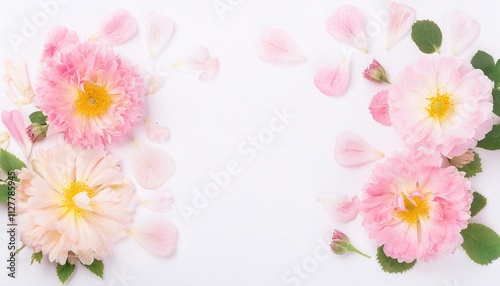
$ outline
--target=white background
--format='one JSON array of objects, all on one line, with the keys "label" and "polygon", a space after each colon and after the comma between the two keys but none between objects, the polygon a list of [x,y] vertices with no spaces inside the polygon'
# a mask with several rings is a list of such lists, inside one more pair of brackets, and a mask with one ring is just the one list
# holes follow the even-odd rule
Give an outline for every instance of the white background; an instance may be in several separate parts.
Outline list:
[{"label": "white background", "polygon": [[[213,286],[324,285],[453,285],[457,286],[498,285],[499,260],[486,267],[475,265],[460,248],[454,254],[431,263],[418,263],[410,272],[395,275],[382,272],[375,258],[368,259],[352,254],[338,256],[328,253],[321,246],[329,242],[333,229],[337,228],[348,234],[355,246],[374,257],[377,247],[362,229],[360,217],[348,224],[337,223],[328,217],[316,199],[322,196],[359,195],[375,163],[355,168],[347,168],[337,165],[333,157],[334,140],[340,132],[350,130],[360,134],[388,156],[402,148],[402,144],[391,128],[382,126],[372,120],[368,108],[371,97],[384,86],[369,82],[360,75],[374,57],[384,65],[391,79],[405,66],[415,61],[421,54],[408,36],[389,51],[385,50],[385,25],[376,20],[389,1],[266,1],[262,0],[148,1],[77,1],[58,5],[58,11],[39,27],[36,33],[15,51],[9,41],[9,33],[22,36],[23,18],[30,19],[43,10],[37,1],[5,1],[0,1],[0,58],[28,59],[32,82],[36,82],[37,64],[47,32],[55,25],[66,25],[84,38],[90,35],[104,16],[117,7],[130,10],[139,22],[139,33],[130,42],[116,47],[116,51],[140,66],[144,76],[148,67],[157,68],[166,74],[166,85],[160,92],[148,97],[147,117],[171,128],[171,138],[161,145],[148,142],[140,125],[134,131],[134,136],[146,144],[167,150],[176,160],[177,171],[165,186],[175,196],[174,211],[160,215],[145,209],[138,209],[138,221],[161,217],[167,218],[178,226],[180,233],[177,252],[170,258],[160,258],[145,252],[132,239],[126,239],[116,245],[112,256],[105,259],[105,277],[102,281],[82,267],[78,268],[68,285],[205,285]],[[321,94],[312,82],[315,71],[330,61],[343,56],[340,44],[324,30],[325,21],[337,7],[350,2],[359,7],[370,29],[370,53],[351,55],[351,84],[343,97],[333,98]],[[479,48],[500,58],[498,1],[402,1],[417,9],[417,19],[431,19],[441,26],[444,36],[442,54],[449,54],[446,19],[453,10],[466,11],[481,24],[482,31],[478,40],[460,56],[469,60]],[[500,200],[499,152],[479,151],[485,172],[473,179],[473,188],[488,197],[488,206],[473,220],[485,224],[500,232],[499,210]],[[263,62],[257,57],[256,48],[262,31],[269,28],[281,29],[289,33],[306,53],[309,61],[299,64],[276,64]],[[152,10],[172,17],[177,25],[171,42],[155,62],[148,58],[142,35],[142,18]],[[220,72],[214,80],[204,82],[190,75],[171,70],[170,65],[187,50],[197,45],[205,46],[220,62]],[[0,285],[59,285],[53,265],[44,260],[42,265],[29,265],[30,251],[24,250],[18,258],[17,279],[8,278],[4,263],[0,263]],[[232,160],[238,162],[241,171],[206,207],[187,219],[179,209],[193,205],[196,190],[213,181],[208,174],[223,171]],[[296,117],[252,159],[238,151],[239,146],[268,126],[275,112],[284,108]],[[130,146],[125,143],[109,149],[121,157],[125,173],[131,178]],[[7,257],[5,229],[0,226],[0,257]],[[216,2],[233,4],[230,11],[219,13],[213,8]],[[1,110],[16,108],[1,94]],[[291,278],[293,266],[302,268],[303,278]],[[5,226],[6,209],[4,205],[0,209],[0,223]],[[138,188],[139,195],[146,196],[151,192]],[[10,151],[21,154],[12,141]],[[26,116],[33,107],[22,107]]]}]

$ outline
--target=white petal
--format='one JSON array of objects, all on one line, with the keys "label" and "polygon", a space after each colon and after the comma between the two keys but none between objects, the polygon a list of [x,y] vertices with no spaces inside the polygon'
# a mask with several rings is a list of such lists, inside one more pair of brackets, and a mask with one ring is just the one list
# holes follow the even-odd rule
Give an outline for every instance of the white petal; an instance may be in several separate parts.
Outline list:
[{"label": "white petal", "polygon": [[167,153],[161,150],[154,149],[143,144],[135,143],[133,150],[133,172],[138,183],[145,189],[158,189],[175,173],[175,164],[171,156]]},{"label": "white petal", "polygon": [[144,200],[142,200],[141,204],[147,208],[154,211],[159,212],[168,212],[172,210],[172,207],[173,199],[169,191],[156,191],[155,194]]},{"label": "white petal", "polygon": [[170,135],[170,131],[168,127],[161,126],[158,122],[154,122],[146,118],[145,117],[144,121],[146,132],[148,139],[152,141],[152,142],[159,143],[166,141],[169,137]]},{"label": "white petal", "polygon": [[375,160],[380,158],[385,155],[372,147],[368,142],[358,135],[354,133],[350,132],[343,132],[337,136],[334,153],[335,155],[335,159],[338,164],[346,166],[352,166],[364,164]]},{"label": "white petal", "polygon": [[0,148],[5,149],[9,146],[10,138],[10,136],[8,132],[0,132]]},{"label": "white petal", "polygon": [[138,225],[129,229],[129,235],[150,253],[159,256],[171,256],[175,250],[177,245],[178,231],[177,227],[168,221],[154,221],[144,224]]},{"label": "white petal", "polygon": [[274,29],[268,29],[262,34],[258,48],[258,57],[264,61],[281,63],[292,62],[302,62],[307,60],[307,59],[304,53],[297,44],[290,36],[290,35],[283,31]]},{"label": "white petal", "polygon": [[35,94],[31,86],[28,73],[27,64],[25,60],[20,60],[16,63],[9,60],[4,60],[4,65],[6,72],[4,79],[7,84],[7,88],[5,91],[9,99],[13,102],[17,104],[30,104],[33,100]]},{"label": "white petal", "polygon": [[202,80],[209,80],[215,78],[219,68],[219,63],[217,58],[210,56],[208,49],[204,47],[198,46],[187,53],[182,57],[174,63],[173,63],[171,67],[179,71],[188,73],[196,76]]},{"label": "white petal", "polygon": [[155,12],[147,14],[144,20],[145,34],[146,43],[147,43],[151,58],[155,59],[159,54],[167,45],[173,33],[174,29],[174,23],[172,19],[164,15]]},{"label": "white petal", "polygon": [[480,33],[480,26],[478,22],[466,14],[461,12],[457,12],[450,15],[448,22],[450,31],[450,35],[452,46],[452,52],[454,55],[458,55],[472,44],[478,37]]},{"label": "white petal", "polygon": [[323,207],[328,214],[335,220],[339,222],[348,222],[353,220],[357,217],[360,205],[360,201],[358,197],[354,195],[351,199],[345,195],[340,195],[332,199],[330,198],[321,198],[317,200],[322,203]]}]

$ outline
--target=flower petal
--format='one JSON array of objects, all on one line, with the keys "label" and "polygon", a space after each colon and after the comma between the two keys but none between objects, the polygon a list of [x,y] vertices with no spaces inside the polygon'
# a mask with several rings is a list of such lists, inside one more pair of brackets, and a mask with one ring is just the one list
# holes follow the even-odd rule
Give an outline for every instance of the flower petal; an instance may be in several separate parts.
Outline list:
[{"label": "flower petal", "polygon": [[5,149],[9,146],[10,136],[8,132],[0,132],[0,148]]},{"label": "flower petal", "polygon": [[133,150],[133,172],[138,183],[145,189],[157,189],[163,185],[175,172],[175,163],[169,154],[161,150],[154,149],[148,146],[137,143],[135,142]]},{"label": "flower petal", "polygon": [[148,89],[147,94],[155,94],[160,89],[164,86],[165,82],[165,78],[159,74],[158,73],[154,73],[150,75],[150,76],[147,83],[148,83]]},{"label": "flower petal", "polygon": [[152,254],[160,256],[168,256],[172,255],[176,248],[178,236],[178,230],[175,225],[167,221],[154,221],[133,227],[129,229],[129,235],[141,245],[145,249]]},{"label": "flower petal", "polygon": [[25,60],[20,60],[16,63],[9,60],[4,60],[4,65],[6,72],[4,79],[7,85],[6,93],[8,98],[13,102],[17,104],[28,104],[32,102],[35,95],[30,83],[28,70],[27,68],[27,64]]},{"label": "flower petal", "polygon": [[170,135],[170,131],[168,127],[161,126],[158,122],[154,122],[146,118],[145,117],[144,121],[147,137],[153,142],[158,143],[166,141],[169,137]]},{"label": "flower petal", "polygon": [[111,45],[116,45],[124,43],[134,37],[137,32],[137,22],[130,12],[122,9],[118,9],[112,13],[107,16],[100,24],[95,33],[91,36],[91,40],[98,40]]},{"label": "flower petal", "polygon": [[142,205],[151,210],[158,212],[168,212],[172,210],[172,207],[173,199],[169,191],[156,191],[153,195],[148,198],[141,201],[141,205]]},{"label": "flower petal", "polygon": [[199,46],[195,48],[180,59],[176,62],[172,64],[172,68],[173,68],[179,71],[188,73],[196,76],[202,80],[209,80],[215,78],[219,68],[219,63],[217,57],[211,57],[207,48]]},{"label": "flower petal", "polygon": [[335,220],[339,222],[348,222],[353,220],[357,217],[360,204],[360,200],[356,195],[350,198],[345,195],[340,195],[333,199],[325,198],[321,198],[317,200],[322,203],[323,207],[328,214]]},{"label": "flower petal", "polygon": [[387,89],[379,92],[373,97],[370,103],[369,109],[372,116],[375,121],[383,125],[387,126],[391,126],[391,121],[389,113],[389,109],[388,100],[389,90]]},{"label": "flower petal", "polygon": [[320,68],[316,73],[314,77],[314,83],[319,90],[326,95],[331,96],[338,96],[343,95],[346,91],[348,87],[350,79],[350,59],[343,59],[334,61],[327,65]]},{"label": "flower petal", "polygon": [[42,64],[51,59],[62,49],[67,47],[72,44],[76,44],[80,42],[80,40],[76,32],[72,31],[68,29],[64,26],[58,25],[51,29],[46,38],[43,51],[41,60]]},{"label": "flower petal", "polygon": [[359,10],[355,7],[351,5],[346,5],[337,9],[326,21],[326,31],[341,42],[349,44],[357,48],[366,53],[368,52],[368,48],[367,37],[365,33],[365,22]]},{"label": "flower petal", "polygon": [[364,139],[358,135],[354,133],[350,132],[343,132],[337,136],[336,141],[334,153],[336,162],[341,165],[346,166],[352,166],[364,164],[375,160],[380,158],[385,155],[379,151],[375,149]]},{"label": "flower petal", "polygon": [[164,15],[157,13],[152,12],[147,15],[144,20],[145,33],[145,37],[148,47],[151,58],[156,59],[159,54],[165,48],[171,37],[173,33],[174,29],[174,23],[172,19]]},{"label": "flower petal", "polygon": [[15,110],[11,111],[2,111],[2,121],[9,131],[12,137],[18,144],[21,148],[27,158],[31,155],[32,143],[26,131],[26,125],[23,116],[19,110]]},{"label": "flower petal", "polygon": [[461,12],[456,12],[449,16],[448,22],[450,31],[450,35],[452,46],[452,52],[454,55],[458,55],[472,44],[478,37],[481,29],[479,23],[466,14]]},{"label": "flower petal", "polygon": [[296,62],[303,62],[307,60],[307,59],[304,53],[297,44],[290,36],[290,35],[283,31],[275,29],[268,29],[262,34],[258,48],[258,55],[261,60],[269,62],[283,63]]},{"label": "flower petal", "polygon": [[407,5],[401,3],[391,2],[388,7],[388,28],[386,40],[386,48],[389,49],[396,43],[404,37],[410,30],[412,26],[416,19],[416,13],[415,9]]}]

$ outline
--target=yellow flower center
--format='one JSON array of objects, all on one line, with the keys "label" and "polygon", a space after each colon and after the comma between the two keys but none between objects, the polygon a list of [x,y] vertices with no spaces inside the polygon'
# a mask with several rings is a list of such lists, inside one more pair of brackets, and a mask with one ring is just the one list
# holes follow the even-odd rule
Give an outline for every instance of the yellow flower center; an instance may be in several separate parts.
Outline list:
[{"label": "yellow flower center", "polygon": [[86,81],[83,86],[85,91],[79,91],[78,98],[75,103],[77,111],[81,114],[87,116],[95,116],[100,115],[107,111],[111,105],[112,101],[110,96],[105,88],[88,81]]},{"label": "yellow flower center", "polygon": [[429,206],[425,198],[415,197],[410,200],[403,194],[401,194],[403,198],[405,210],[398,211],[398,216],[410,224],[416,224],[420,218],[429,218]]},{"label": "yellow flower center", "polygon": [[74,201],[74,196],[80,193],[85,192],[88,197],[91,197],[92,193],[92,189],[87,185],[85,183],[79,182],[72,182],[69,186],[69,187],[64,189],[63,191],[65,199],[64,200],[65,207],[69,210],[73,210],[78,212],[82,216],[85,212],[85,210],[77,206]]},{"label": "yellow flower center", "polygon": [[450,100],[450,95],[446,93],[442,94],[438,92],[436,96],[428,98],[427,98],[429,102],[428,107],[427,105],[426,110],[431,118],[437,119],[439,120],[447,116],[447,115],[450,111],[452,106],[452,104]]}]

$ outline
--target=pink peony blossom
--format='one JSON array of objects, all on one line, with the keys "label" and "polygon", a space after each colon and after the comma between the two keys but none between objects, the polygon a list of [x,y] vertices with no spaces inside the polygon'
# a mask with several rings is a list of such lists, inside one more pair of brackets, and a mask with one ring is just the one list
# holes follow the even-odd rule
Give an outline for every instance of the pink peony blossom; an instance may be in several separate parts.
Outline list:
[{"label": "pink peony blossom", "polygon": [[441,167],[442,159],[440,155],[436,153],[432,154],[418,153],[414,151],[410,154],[398,154],[377,165],[374,170],[370,180],[364,187],[364,193],[361,204],[361,211],[363,218],[363,225],[371,238],[376,240],[378,247],[383,245],[385,254],[402,262],[411,262],[416,259],[424,261],[434,260],[440,256],[452,253],[463,241],[460,231],[467,226],[467,221],[470,217],[470,208],[473,196],[470,191],[470,182],[464,178],[464,173],[451,166],[445,168]]},{"label": "pink peony blossom", "polygon": [[449,158],[463,154],[470,148],[476,146],[478,140],[483,139],[486,133],[492,129],[493,120],[492,111],[492,82],[485,76],[481,70],[475,69],[467,61],[452,57],[437,57],[423,58],[414,64],[407,67],[399,74],[395,82],[389,90],[388,102],[390,119],[396,133],[400,135],[409,147],[423,146],[434,149]]}]

